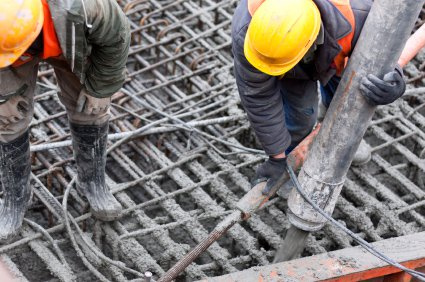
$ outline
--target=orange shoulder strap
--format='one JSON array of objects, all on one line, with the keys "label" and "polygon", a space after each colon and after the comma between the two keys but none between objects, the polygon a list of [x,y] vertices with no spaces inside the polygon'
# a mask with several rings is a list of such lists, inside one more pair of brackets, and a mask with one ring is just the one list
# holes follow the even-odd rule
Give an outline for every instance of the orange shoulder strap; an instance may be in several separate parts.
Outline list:
[{"label": "orange shoulder strap", "polygon": [[52,57],[56,57],[62,54],[62,52],[56,33],[48,4],[46,0],[41,0],[43,5],[44,18],[43,29],[43,51],[42,58],[45,59]]},{"label": "orange shoulder strap", "polygon": [[339,40],[338,39],[338,43],[342,48],[341,52],[335,57],[334,62],[336,66],[337,75],[341,75],[345,67],[348,60],[348,56],[350,55],[351,50],[351,46],[355,31],[355,18],[350,4],[350,0],[330,0],[334,6],[338,9],[349,22],[352,28],[351,32],[347,35]]}]

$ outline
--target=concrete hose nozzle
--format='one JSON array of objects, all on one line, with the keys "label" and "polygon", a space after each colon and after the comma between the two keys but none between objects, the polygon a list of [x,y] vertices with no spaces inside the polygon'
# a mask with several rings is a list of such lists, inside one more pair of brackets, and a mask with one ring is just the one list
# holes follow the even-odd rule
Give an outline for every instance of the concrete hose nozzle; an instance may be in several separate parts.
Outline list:
[{"label": "concrete hose nozzle", "polygon": [[[304,191],[309,197],[311,199],[327,213],[332,214],[339,195],[343,186],[344,181],[337,183],[325,183],[318,180],[311,176],[303,169],[300,172],[299,177],[300,183],[304,183],[303,187]],[[304,199],[297,191],[296,189],[293,189],[288,199],[289,213],[289,219],[292,224],[301,229],[309,232],[320,230],[327,220],[322,216],[308,203]]]}]

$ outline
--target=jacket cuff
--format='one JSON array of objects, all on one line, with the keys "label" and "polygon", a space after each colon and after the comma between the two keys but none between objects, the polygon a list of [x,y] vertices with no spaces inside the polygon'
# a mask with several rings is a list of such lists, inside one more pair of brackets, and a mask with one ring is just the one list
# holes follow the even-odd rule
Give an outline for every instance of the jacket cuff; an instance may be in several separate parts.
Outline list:
[{"label": "jacket cuff", "polygon": [[276,142],[272,144],[264,145],[263,143],[263,146],[265,153],[269,156],[277,155],[281,153],[284,153],[291,143],[291,140],[290,136],[288,136],[282,139],[281,142]]},{"label": "jacket cuff", "polygon": [[401,76],[402,78],[403,76],[403,70],[401,66],[397,63],[395,68],[395,72],[396,70]]},{"label": "jacket cuff", "polygon": [[86,89],[87,94],[93,97],[98,98],[108,98],[110,97],[121,89],[122,85],[122,83],[117,83],[116,85],[112,85],[105,88],[99,89],[94,89],[91,84],[89,80],[87,78],[84,84],[84,88]]}]

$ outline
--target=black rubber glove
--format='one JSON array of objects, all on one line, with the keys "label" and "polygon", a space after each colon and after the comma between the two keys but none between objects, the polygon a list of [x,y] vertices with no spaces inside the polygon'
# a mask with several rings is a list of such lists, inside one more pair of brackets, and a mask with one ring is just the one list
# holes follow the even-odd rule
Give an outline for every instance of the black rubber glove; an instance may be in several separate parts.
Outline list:
[{"label": "black rubber glove", "polygon": [[261,182],[268,181],[262,193],[265,195],[269,193],[271,189],[274,185],[286,171],[287,164],[286,158],[278,158],[280,159],[270,157],[269,159],[259,166],[256,170],[256,174],[252,184],[254,186]]},{"label": "black rubber glove", "polygon": [[384,75],[383,79],[380,79],[374,75],[370,74],[362,78],[360,86],[360,90],[363,95],[369,104],[373,106],[390,104],[399,98],[403,95],[406,89],[406,84],[403,78],[403,73],[401,67],[397,65],[395,70]]}]

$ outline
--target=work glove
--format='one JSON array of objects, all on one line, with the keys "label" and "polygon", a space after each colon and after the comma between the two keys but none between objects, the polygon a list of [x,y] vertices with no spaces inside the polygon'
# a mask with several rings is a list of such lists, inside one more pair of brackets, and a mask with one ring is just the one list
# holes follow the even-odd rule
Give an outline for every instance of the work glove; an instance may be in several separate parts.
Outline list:
[{"label": "work glove", "polygon": [[373,106],[390,104],[399,98],[403,95],[406,89],[406,84],[403,78],[403,73],[401,67],[397,65],[396,69],[384,75],[383,79],[380,79],[374,75],[370,74],[362,78],[360,85],[360,90],[363,95],[368,103]]},{"label": "work glove", "polygon": [[274,185],[286,171],[287,166],[287,162],[286,158],[275,158],[269,157],[269,159],[259,166],[256,170],[256,174],[254,179],[252,183],[252,187],[262,182],[267,181],[267,183],[262,193],[265,195],[267,195],[273,187]]},{"label": "work glove", "polygon": [[5,129],[11,124],[16,123],[24,119],[26,115],[30,109],[30,104],[24,97],[20,96],[15,96],[10,98],[6,101],[0,104],[0,128]]},{"label": "work glove", "polygon": [[76,111],[82,113],[84,113],[88,115],[96,115],[107,111],[110,103],[110,97],[104,98],[97,98],[92,96],[88,94],[85,88],[83,88],[80,93],[77,102]]}]

